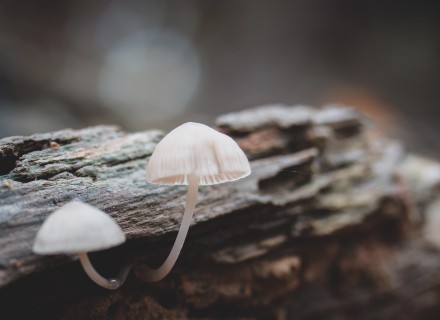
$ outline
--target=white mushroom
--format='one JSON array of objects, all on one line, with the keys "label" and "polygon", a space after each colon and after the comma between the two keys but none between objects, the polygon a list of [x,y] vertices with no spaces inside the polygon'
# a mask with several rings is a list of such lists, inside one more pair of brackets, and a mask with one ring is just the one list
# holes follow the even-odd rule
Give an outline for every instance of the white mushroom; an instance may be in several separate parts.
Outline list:
[{"label": "white mushroom", "polygon": [[147,181],[154,184],[183,185],[188,185],[185,210],[180,228],[174,245],[164,263],[157,269],[148,269],[143,276],[147,281],[158,281],[164,278],[172,269],[179,255],[186,237],[195,208],[197,194],[199,185],[210,185],[237,180],[249,175],[251,171],[247,157],[233,139],[203,124],[188,122],[174,129],[159,142],[154,151],[147,166]]},{"label": "white mushroom", "polygon": [[116,279],[107,279],[101,276],[93,267],[88,257],[87,252],[92,251],[97,251],[113,247],[125,242],[125,237],[122,231],[115,221],[107,214],[91,206],[79,201],[75,200],[63,206],[49,216],[42,226],[37,234],[33,248],[33,251],[38,254],[57,254],[61,253],[65,254],[74,253],[78,254],[81,263],[86,273],[94,282],[103,287],[109,289],[117,289],[123,284],[128,273],[126,267]]}]

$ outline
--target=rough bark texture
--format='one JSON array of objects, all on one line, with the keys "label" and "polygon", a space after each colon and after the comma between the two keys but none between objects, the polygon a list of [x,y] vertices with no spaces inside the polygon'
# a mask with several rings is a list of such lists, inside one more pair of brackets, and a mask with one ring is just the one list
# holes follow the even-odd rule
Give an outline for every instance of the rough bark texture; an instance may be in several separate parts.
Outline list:
[{"label": "rough bark texture", "polygon": [[[0,140],[0,319],[365,319],[431,319],[440,316],[440,258],[436,249],[440,246],[440,167],[437,163],[406,153],[399,143],[388,140],[371,130],[364,119],[353,109],[331,106],[319,109],[275,105],[223,116],[216,121],[219,129],[235,138],[252,161],[252,175],[236,182],[201,188],[193,224],[187,241],[175,269],[165,280],[154,284],[142,282],[143,266],[157,266],[168,253],[178,229],[183,208],[185,187],[152,186],[146,182],[144,168],[155,145],[164,134],[159,131],[125,133],[115,127],[103,126]],[[98,269],[108,276],[114,275],[121,264],[130,259],[136,262],[126,284],[118,291],[109,291],[97,287],[84,274],[74,256],[37,256],[30,251],[35,234],[48,214],[75,197],[100,208],[115,218],[126,234],[128,241],[120,247],[92,254],[92,259]]]}]

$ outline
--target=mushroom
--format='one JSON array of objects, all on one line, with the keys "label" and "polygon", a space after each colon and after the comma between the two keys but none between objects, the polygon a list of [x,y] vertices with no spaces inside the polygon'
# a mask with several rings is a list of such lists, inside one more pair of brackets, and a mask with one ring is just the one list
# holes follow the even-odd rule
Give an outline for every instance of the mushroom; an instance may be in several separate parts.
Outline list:
[{"label": "mushroom", "polygon": [[123,284],[128,274],[129,268],[125,266],[118,277],[114,279],[107,279],[103,277],[95,270],[90,261],[87,252],[92,251],[97,251],[113,247],[125,242],[125,237],[121,229],[113,219],[108,215],[100,210],[78,200],[74,200],[61,207],[49,216],[40,229],[37,234],[33,248],[33,252],[39,254],[57,254],[61,253],[65,254],[74,253],[78,254],[82,266],[89,277],[97,284],[108,289],[117,289]]},{"label": "mushroom", "polygon": [[144,267],[147,271],[141,275],[146,281],[158,281],[164,278],[172,269],[179,255],[185,240],[195,208],[197,194],[199,185],[212,185],[240,179],[249,175],[251,171],[248,159],[244,153],[233,139],[203,124],[190,122],[181,125],[173,130],[158,143],[147,165],[147,181],[153,184],[176,185],[188,185],[186,200],[186,205],[181,224],[177,237],[171,251],[163,264],[157,270]]}]

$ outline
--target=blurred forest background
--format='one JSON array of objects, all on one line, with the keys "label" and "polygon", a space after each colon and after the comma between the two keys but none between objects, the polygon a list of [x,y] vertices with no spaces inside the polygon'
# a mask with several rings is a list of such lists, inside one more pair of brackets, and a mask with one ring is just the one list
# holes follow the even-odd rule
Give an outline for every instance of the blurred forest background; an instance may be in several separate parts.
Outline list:
[{"label": "blurred forest background", "polygon": [[50,131],[70,127],[77,128],[98,124],[117,124],[130,131],[158,128],[169,129],[185,121],[191,120],[212,124],[215,115],[268,103],[304,104],[318,106],[328,103],[339,103],[356,106],[372,117],[384,131],[390,135],[404,140],[412,150],[436,157],[440,155],[439,131],[440,55],[440,3],[436,1],[400,1],[300,0],[265,1],[245,0],[234,1],[86,0],[52,0],[26,1],[0,0],[0,137]]}]

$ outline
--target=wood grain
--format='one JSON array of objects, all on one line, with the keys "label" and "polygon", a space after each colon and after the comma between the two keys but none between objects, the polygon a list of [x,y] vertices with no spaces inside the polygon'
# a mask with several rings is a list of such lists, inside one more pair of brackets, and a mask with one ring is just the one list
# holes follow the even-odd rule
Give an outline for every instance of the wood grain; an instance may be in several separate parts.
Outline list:
[{"label": "wood grain", "polygon": [[[218,128],[235,138],[251,159],[252,175],[236,182],[201,188],[193,223],[181,257],[171,275],[159,283],[147,284],[142,281],[143,267],[159,264],[168,252],[179,227],[184,201],[185,187],[152,186],[145,181],[145,166],[163,132],[156,130],[128,134],[113,126],[101,126],[79,130],[68,130],[25,137],[13,137],[0,140],[0,296],[4,314],[10,318],[111,319],[238,319],[332,319],[337,316],[342,319],[385,319],[390,315],[407,313],[430,314],[440,311],[435,303],[414,300],[418,289],[440,295],[440,277],[430,282],[422,277],[423,272],[433,275],[440,267],[435,241],[427,245],[423,235],[426,207],[431,214],[439,194],[440,168],[436,162],[407,154],[399,143],[387,139],[368,127],[368,121],[353,109],[336,106],[318,108],[275,105],[262,107],[222,116],[217,120]],[[92,259],[103,273],[113,275],[125,260],[134,259],[135,265],[126,285],[120,291],[110,292],[96,287],[84,276],[74,256],[36,256],[31,250],[34,236],[46,217],[57,208],[76,197],[103,210],[115,218],[127,236],[127,243],[120,247],[93,254]],[[398,306],[412,300],[401,310]],[[412,256],[420,257],[420,261],[412,261]],[[368,307],[369,312],[355,313]],[[16,308],[19,302],[27,308]]]}]

